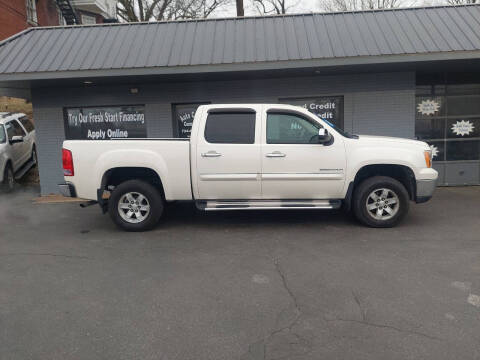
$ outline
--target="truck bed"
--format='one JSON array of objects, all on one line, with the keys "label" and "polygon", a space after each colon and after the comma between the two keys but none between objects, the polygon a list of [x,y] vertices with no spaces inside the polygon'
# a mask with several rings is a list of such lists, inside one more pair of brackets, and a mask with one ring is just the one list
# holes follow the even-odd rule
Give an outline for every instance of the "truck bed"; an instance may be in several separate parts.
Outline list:
[{"label": "truck bed", "polygon": [[101,185],[104,174],[110,169],[120,167],[145,167],[156,171],[164,184],[166,200],[192,200],[190,168],[190,142],[186,139],[123,139],[106,141],[98,140],[73,140],[65,141],[63,147],[72,152],[74,167],[74,176],[69,177],[69,181],[76,183],[77,197],[93,200],[97,200],[97,190]]}]

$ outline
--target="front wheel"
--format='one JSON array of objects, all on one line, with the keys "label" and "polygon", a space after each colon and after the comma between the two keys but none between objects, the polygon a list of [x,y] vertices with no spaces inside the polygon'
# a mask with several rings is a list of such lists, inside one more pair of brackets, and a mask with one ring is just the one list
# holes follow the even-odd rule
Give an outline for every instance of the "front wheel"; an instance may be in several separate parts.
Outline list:
[{"label": "front wheel", "polygon": [[152,185],[143,181],[137,180],[129,180],[117,186],[112,193],[108,202],[108,211],[114,223],[122,229],[128,231],[144,231],[152,229],[158,222],[163,212],[164,206],[162,197],[159,191]]},{"label": "front wheel", "polygon": [[353,204],[353,208],[356,218],[366,225],[373,227],[392,227],[398,224],[406,215],[409,209],[409,196],[407,191],[403,185],[398,181],[392,178],[384,176],[376,176],[365,180],[355,189]]}]

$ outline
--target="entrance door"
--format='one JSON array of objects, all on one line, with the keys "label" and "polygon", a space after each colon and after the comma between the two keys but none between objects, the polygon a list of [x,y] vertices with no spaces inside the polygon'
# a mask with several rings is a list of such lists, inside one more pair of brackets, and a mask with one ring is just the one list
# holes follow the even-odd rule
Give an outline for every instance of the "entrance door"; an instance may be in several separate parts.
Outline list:
[{"label": "entrance door", "polygon": [[246,108],[244,109],[220,109],[210,110],[206,117],[203,133],[197,135],[196,163],[197,169],[197,182],[199,198],[203,200],[212,199],[261,199],[261,187],[260,174],[261,170],[260,153],[260,141],[261,123],[255,110]]},{"label": "entrance door", "polygon": [[317,144],[317,137],[321,124],[300,113],[280,111],[269,111],[266,115],[266,128],[264,132],[262,148],[262,198],[267,199],[333,199],[340,198],[345,179],[345,153],[343,139],[337,134],[330,144]]}]

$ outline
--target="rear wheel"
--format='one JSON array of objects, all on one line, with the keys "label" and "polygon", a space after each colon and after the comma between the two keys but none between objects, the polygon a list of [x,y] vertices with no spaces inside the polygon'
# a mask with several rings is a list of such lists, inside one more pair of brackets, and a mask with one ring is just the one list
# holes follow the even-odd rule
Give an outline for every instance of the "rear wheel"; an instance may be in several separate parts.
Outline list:
[{"label": "rear wheel", "polygon": [[15,185],[15,181],[13,169],[10,163],[8,163],[4,171],[4,175],[2,185],[1,187],[4,192],[9,192],[13,191]]},{"label": "rear wheel", "polygon": [[403,185],[398,181],[392,178],[384,176],[376,176],[365,180],[356,188],[353,203],[353,208],[356,218],[366,225],[373,227],[392,227],[396,225],[405,217],[408,212],[409,206],[409,196],[407,191]]},{"label": "rear wheel", "polygon": [[112,193],[108,202],[109,210],[110,215],[115,224],[124,230],[129,231],[144,231],[152,229],[158,222],[163,212],[164,206],[163,200],[161,194],[155,187],[148,183],[138,180],[129,180],[117,186]]}]

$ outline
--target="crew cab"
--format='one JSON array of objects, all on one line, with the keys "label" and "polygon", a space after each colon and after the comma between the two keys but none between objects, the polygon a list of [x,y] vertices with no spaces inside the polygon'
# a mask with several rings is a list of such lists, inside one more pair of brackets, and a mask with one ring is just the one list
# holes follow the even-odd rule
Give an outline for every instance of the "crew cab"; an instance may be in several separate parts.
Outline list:
[{"label": "crew cab", "polygon": [[64,195],[89,199],[91,203],[98,203],[119,227],[128,231],[143,231],[155,226],[165,210],[165,203],[178,200],[194,201],[199,209],[209,211],[272,209],[351,209],[361,222],[371,227],[391,227],[400,222],[408,212],[410,201],[421,203],[431,199],[438,174],[432,167],[432,155],[429,146],[424,142],[409,139],[351,135],[300,107],[276,104],[201,105],[195,114],[190,139],[129,139],[104,141],[80,140],[65,141],[63,145],[63,163],[65,182],[59,186]]},{"label": "crew cab", "polygon": [[14,189],[15,180],[20,178],[32,167],[36,165],[37,161],[37,155],[35,141],[35,130],[32,123],[24,113],[16,113],[0,112],[0,182],[2,190],[8,192]]}]

